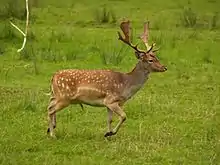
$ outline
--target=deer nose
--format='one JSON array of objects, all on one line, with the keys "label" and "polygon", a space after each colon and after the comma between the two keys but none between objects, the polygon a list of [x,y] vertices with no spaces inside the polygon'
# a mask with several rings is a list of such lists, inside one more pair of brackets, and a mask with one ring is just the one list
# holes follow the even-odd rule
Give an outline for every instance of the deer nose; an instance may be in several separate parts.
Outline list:
[{"label": "deer nose", "polygon": [[164,67],[164,71],[167,71],[167,67],[165,65]]}]

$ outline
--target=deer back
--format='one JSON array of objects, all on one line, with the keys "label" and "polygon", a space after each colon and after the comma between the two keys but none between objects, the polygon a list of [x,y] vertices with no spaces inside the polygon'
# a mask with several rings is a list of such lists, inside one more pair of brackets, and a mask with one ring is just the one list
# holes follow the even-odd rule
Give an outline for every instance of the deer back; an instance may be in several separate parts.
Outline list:
[{"label": "deer back", "polygon": [[52,83],[52,88],[55,95],[67,97],[74,97],[77,93],[78,95],[80,94],[89,97],[96,97],[94,96],[104,97],[107,95],[112,94],[116,95],[122,92],[124,84],[125,84],[126,80],[126,75],[122,74],[123,73],[116,72],[109,70],[84,70],[70,69],[68,70],[63,70],[58,72],[53,76]]}]

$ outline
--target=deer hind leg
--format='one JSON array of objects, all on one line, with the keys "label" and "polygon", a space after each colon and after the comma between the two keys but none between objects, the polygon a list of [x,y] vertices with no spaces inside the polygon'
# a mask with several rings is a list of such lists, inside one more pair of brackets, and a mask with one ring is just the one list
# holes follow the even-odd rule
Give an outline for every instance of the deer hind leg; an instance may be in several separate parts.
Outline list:
[{"label": "deer hind leg", "polygon": [[54,132],[54,128],[56,128],[56,112],[60,111],[61,110],[69,105],[69,102],[68,102],[61,100],[57,100],[56,98],[52,97],[51,96],[50,102],[48,108],[48,114],[49,128],[47,129],[47,133],[51,133],[50,134],[51,137],[55,137]]},{"label": "deer hind leg", "polygon": [[[50,99],[49,104],[47,109],[48,111],[48,113],[53,110],[54,106],[56,105],[56,101],[55,97],[52,96]],[[51,124],[53,127],[54,129],[56,126],[56,116],[55,113],[52,117],[52,118],[47,119],[49,120],[49,126]],[[48,134],[50,131],[50,126],[47,131]]]},{"label": "deer hind leg", "polygon": [[115,113],[119,116],[119,121],[115,128],[111,131],[111,130],[104,135],[106,137],[111,136],[116,134],[123,123],[126,119],[126,114],[121,108],[118,104],[119,103],[114,103],[106,106],[110,109],[108,110],[110,110]]}]

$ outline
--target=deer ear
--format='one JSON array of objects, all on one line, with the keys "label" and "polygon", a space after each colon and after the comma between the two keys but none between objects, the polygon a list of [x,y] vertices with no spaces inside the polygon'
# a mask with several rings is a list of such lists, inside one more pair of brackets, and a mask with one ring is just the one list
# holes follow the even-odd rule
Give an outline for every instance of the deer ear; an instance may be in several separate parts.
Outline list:
[{"label": "deer ear", "polygon": [[144,55],[144,53],[135,51],[135,55],[137,59],[141,59]]}]

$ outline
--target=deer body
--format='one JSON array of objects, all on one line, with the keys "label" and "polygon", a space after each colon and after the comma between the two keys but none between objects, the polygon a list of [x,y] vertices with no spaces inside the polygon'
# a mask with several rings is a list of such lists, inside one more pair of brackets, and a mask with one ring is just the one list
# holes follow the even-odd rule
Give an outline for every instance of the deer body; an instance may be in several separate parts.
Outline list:
[{"label": "deer body", "polygon": [[120,105],[121,105],[133,96],[144,84],[147,78],[149,73],[145,73],[140,67],[138,62],[136,67],[131,72],[127,73],[123,73],[110,70],[82,70],[72,69],[64,70],[57,72],[54,76],[52,80],[52,87],[51,85],[53,95],[57,98],[64,99],[71,104],[85,104],[93,106],[102,106],[100,107],[106,106],[107,103],[111,101],[118,101]]},{"label": "deer body", "polygon": [[[129,41],[128,28],[129,22],[124,22],[120,25],[125,35],[124,39],[119,33],[119,39],[130,46],[135,49],[135,53],[138,60],[137,64],[131,72],[125,73],[118,72],[111,70],[88,70],[72,69],[62,70],[55,73],[52,79],[51,84],[51,95],[50,102],[48,107],[48,111],[49,125],[48,132],[51,136],[55,136],[53,131],[56,126],[56,112],[60,111],[71,104],[81,104],[79,105],[85,104],[97,107],[106,107],[108,114],[107,123],[108,127],[108,131],[104,136],[111,136],[117,133],[121,125],[126,119],[126,114],[123,110],[122,107],[125,103],[128,100],[138,92],[144,84],[148,78],[149,74],[152,72],[162,72],[166,71],[166,67],[160,64],[159,60],[155,57],[154,51],[152,51],[153,45],[145,52],[138,49],[137,46],[133,46]],[[111,126],[113,113],[119,116],[119,121],[113,130]],[[147,39],[145,35],[143,39],[147,47]]]}]

